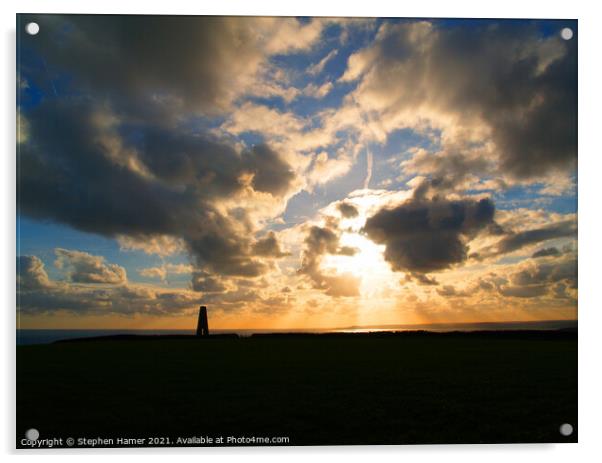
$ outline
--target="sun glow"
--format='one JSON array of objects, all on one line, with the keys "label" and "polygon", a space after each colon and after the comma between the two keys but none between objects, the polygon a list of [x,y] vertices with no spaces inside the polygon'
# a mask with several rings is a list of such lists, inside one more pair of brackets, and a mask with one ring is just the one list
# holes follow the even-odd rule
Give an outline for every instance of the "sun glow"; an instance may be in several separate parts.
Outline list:
[{"label": "sun glow", "polygon": [[396,280],[383,256],[384,246],[375,244],[361,234],[354,232],[346,232],[342,234],[340,242],[341,246],[353,248],[356,250],[355,255],[329,255],[325,257],[323,264],[324,269],[332,269],[341,274],[349,273],[361,279],[360,293],[362,297],[380,295],[388,289],[390,284],[395,282]]}]

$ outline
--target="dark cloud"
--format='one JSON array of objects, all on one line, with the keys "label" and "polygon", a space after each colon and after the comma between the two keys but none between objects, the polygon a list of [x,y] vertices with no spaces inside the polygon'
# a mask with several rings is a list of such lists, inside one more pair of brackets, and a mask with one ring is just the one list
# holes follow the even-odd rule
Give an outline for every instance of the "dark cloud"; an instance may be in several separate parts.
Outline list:
[{"label": "dark cloud", "polygon": [[[216,273],[254,277],[267,270],[267,265],[253,257],[250,238],[253,230],[244,210],[233,211],[227,217],[215,207],[215,202],[250,191],[268,193],[278,200],[291,189],[294,177],[289,165],[267,146],[259,145],[247,150],[239,151],[227,143],[185,132],[175,135],[155,126],[139,125],[129,128],[138,140],[130,143],[119,135],[119,125],[111,117],[88,101],[76,99],[39,105],[27,112],[29,137],[19,148],[18,199],[22,213],[34,218],[58,221],[78,229],[111,237],[122,236],[144,239],[154,236],[166,235],[180,238],[184,241],[198,266],[207,266]],[[251,179],[248,185],[242,180],[246,177]]]},{"label": "dark cloud", "polygon": [[502,273],[493,272],[479,278],[471,283],[463,290],[459,290],[454,287],[444,287],[438,290],[439,295],[450,297],[463,297],[481,293],[498,296],[528,299],[535,298],[542,298],[564,300],[575,302],[577,297],[577,258],[575,253],[568,253],[548,259],[527,260],[509,268]]},{"label": "dark cloud", "polygon": [[557,298],[576,298],[576,293],[571,297],[570,290],[577,290],[577,262],[575,256],[563,260],[550,262],[548,261],[534,261],[535,263],[523,269],[513,273],[509,276],[507,284],[499,286],[499,292],[504,296],[526,298],[538,297],[543,295],[547,295]]},{"label": "dark cloud", "polygon": [[473,127],[483,124],[490,134],[488,138],[495,144],[501,171],[517,178],[534,178],[559,169],[574,168],[577,152],[577,37],[565,42],[559,35],[561,28],[568,26],[577,31],[576,21],[548,23],[553,33],[545,36],[537,22],[511,21],[488,22],[481,25],[463,23],[441,26],[434,22],[406,21],[398,24],[383,23],[374,44],[350,57],[346,79],[361,79],[354,97],[368,110],[376,110],[381,114],[392,115],[409,111],[411,115],[446,118],[452,116],[458,125]]},{"label": "dark cloud", "polygon": [[435,198],[431,200],[415,197],[396,207],[382,209],[367,219],[364,230],[368,237],[375,242],[386,246],[384,256],[394,271],[408,271],[414,273],[427,273],[446,269],[467,260],[468,248],[467,242],[493,222],[495,208],[490,199],[475,200],[471,199],[449,200]]},{"label": "dark cloud", "polygon": [[255,259],[250,253],[249,244],[246,239],[232,231],[224,229],[222,233],[216,232],[208,233],[194,237],[187,243],[195,259],[197,267],[207,267],[214,273],[224,275],[246,277],[256,277],[266,272],[269,268],[267,264],[260,260]]},{"label": "dark cloud", "polygon": [[224,197],[241,191],[244,186],[244,180],[241,176],[246,175],[250,177],[250,185],[254,191],[268,193],[275,197],[280,197],[289,192],[295,175],[291,167],[280,155],[263,143],[241,151],[236,149],[230,144],[207,135],[201,135],[183,130],[166,129],[152,125],[138,124],[124,126],[139,138],[132,148],[137,149],[143,165],[149,169],[152,174],[173,187],[184,184],[195,189],[197,195],[207,197]]},{"label": "dark cloud", "polygon": [[192,275],[192,289],[195,291],[207,293],[219,292],[223,292],[227,290],[227,287],[217,278],[205,272],[194,272]]},{"label": "dark cloud", "polygon": [[309,230],[308,234],[305,240],[306,247],[309,259],[314,255],[333,254],[337,253],[339,246],[339,237],[335,231],[327,227],[312,226]]},{"label": "dark cloud", "polygon": [[454,286],[450,285],[444,285],[444,286],[438,289],[437,288],[437,292],[440,296],[445,297],[466,297],[470,295],[467,291],[461,291],[457,289]]},{"label": "dark cloud", "polygon": [[356,207],[352,204],[345,202],[340,202],[337,206],[337,208],[341,214],[342,218],[352,218],[357,217],[359,213]]},{"label": "dark cloud", "polygon": [[555,247],[551,247],[547,248],[541,249],[532,254],[532,258],[546,257],[553,256],[558,256],[560,255],[560,251]]},{"label": "dark cloud", "polygon": [[255,191],[266,192],[276,196],[283,196],[288,192],[295,177],[290,165],[266,145],[254,145],[245,158],[246,163],[244,167],[246,171],[250,172],[253,176],[251,184]]},{"label": "dark cloud", "polygon": [[281,249],[275,234],[272,230],[266,236],[260,239],[253,244],[253,254],[260,256],[273,257],[278,258],[288,256],[290,255],[290,253],[284,252]]},{"label": "dark cloud", "polygon": [[19,37],[21,47],[26,50],[33,50],[44,59],[45,72],[35,74],[37,86],[50,87],[49,78],[67,73],[80,91],[104,95],[121,104],[120,109],[146,118],[166,114],[165,109],[175,118],[183,110],[215,114],[224,110],[243,92],[250,89],[261,68],[270,55],[307,48],[319,38],[322,23],[318,20],[303,24],[294,18],[282,18],[194,16],[122,15],[24,15],[21,19],[22,25],[32,20],[41,25],[40,33],[34,37],[23,33]]},{"label": "dark cloud", "polygon": [[513,286],[502,287],[499,293],[506,297],[528,298],[539,297],[544,296],[548,292],[548,288],[547,284],[539,284],[535,285]]},{"label": "dark cloud", "polygon": [[[566,220],[541,227],[517,232],[508,232],[507,235],[495,244],[471,256],[475,258],[480,259],[495,257],[519,250],[525,247],[552,239],[576,236],[577,230],[577,224],[575,220]],[[547,250],[549,253],[554,251]]]},{"label": "dark cloud", "polygon": [[421,273],[411,272],[412,273],[407,273],[405,277],[406,281],[416,281],[419,285],[428,286],[434,286],[439,285],[439,282],[434,278],[427,275]]},{"label": "dark cloud", "polygon": [[65,271],[69,280],[75,283],[114,284],[122,284],[127,282],[126,270],[119,265],[106,263],[104,257],[100,256],[96,256],[80,251],[57,248],[55,251],[57,258],[55,262],[55,266]]},{"label": "dark cloud", "polygon": [[47,288],[51,285],[50,281],[46,272],[42,261],[37,256],[17,256],[17,285],[18,293],[23,291],[36,290]]},{"label": "dark cloud", "polygon": [[554,282],[566,280],[570,280],[573,287],[576,287],[576,278],[577,274],[576,259],[573,258],[562,261],[550,262],[539,262],[523,270],[514,273],[509,277],[512,284],[520,286],[539,284],[543,282]]},{"label": "dark cloud", "polygon": [[208,118],[232,109],[236,98],[265,84],[263,74],[270,56],[309,49],[318,39],[326,20],[299,21],[294,18],[264,18],[153,16],[23,15],[19,22],[37,21],[42,31],[35,38],[20,32],[19,45],[27,59],[20,62],[20,78],[27,80],[22,97],[27,98],[27,88],[38,89],[43,97],[20,108],[20,116],[29,129],[19,149],[19,201],[21,212],[33,218],[57,221],[78,229],[135,243],[148,242],[181,242],[190,253],[195,266],[216,274],[255,278],[270,267],[263,261],[275,256],[255,254],[252,238],[257,231],[247,205],[225,209],[222,203],[239,195],[272,197],[274,207],[280,207],[291,193],[296,179],[294,171],[281,155],[263,143],[245,149],[231,141],[218,140],[206,125]]},{"label": "dark cloud", "polygon": [[[424,181],[417,187],[416,195],[425,194],[430,190],[439,194],[458,189],[462,190],[467,189],[471,183],[481,179],[490,172],[492,168],[492,162],[478,152],[469,157],[466,152],[459,148],[448,148],[435,154],[425,151],[421,151],[408,160],[402,163],[405,172],[411,174],[424,174],[429,175],[429,181]],[[502,180],[495,180],[495,189],[503,189],[507,186]]]},{"label": "dark cloud", "polygon": [[345,247],[341,247],[339,243],[339,235],[337,230],[327,227],[311,226],[304,241],[305,245],[301,267],[298,272],[303,275],[307,275],[312,282],[314,288],[322,290],[328,295],[336,297],[350,297],[359,296],[359,279],[351,274],[337,274],[333,275],[325,273],[321,268],[321,262],[324,255],[329,254],[348,255],[352,255],[356,252],[353,248]]}]

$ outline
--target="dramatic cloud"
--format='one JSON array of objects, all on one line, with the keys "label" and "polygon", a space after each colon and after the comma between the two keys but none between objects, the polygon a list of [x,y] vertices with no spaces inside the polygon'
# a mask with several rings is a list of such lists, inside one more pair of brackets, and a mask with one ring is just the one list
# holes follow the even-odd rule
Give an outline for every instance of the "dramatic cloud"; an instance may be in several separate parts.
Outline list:
[{"label": "dramatic cloud", "polygon": [[457,290],[454,286],[448,285],[444,285],[444,286],[438,289],[437,288],[437,293],[441,296],[446,298],[453,297],[465,297],[469,296],[469,293],[465,291],[461,291]]},{"label": "dramatic cloud", "polygon": [[51,283],[45,270],[43,262],[37,256],[17,256],[17,287],[20,292],[32,290],[41,290],[50,287]]},{"label": "dramatic cloud", "polygon": [[[80,87],[87,91],[92,90],[128,104],[127,111],[146,112],[146,118],[159,108],[173,110],[179,108],[207,113],[216,113],[227,109],[237,97],[255,86],[268,57],[308,49],[317,41],[326,22],[320,19],[304,23],[292,18],[168,16],[140,15],[114,15],[110,16],[66,15],[32,16],[22,21],[36,20],[41,26],[41,36],[23,36],[23,46],[33,49],[44,56],[48,67],[56,73],[66,70],[77,78]],[[41,80],[38,84],[49,84]]]},{"label": "dramatic cloud", "polygon": [[494,272],[488,272],[478,277],[459,285],[445,284],[436,289],[436,293],[453,306],[458,304],[463,308],[489,306],[493,309],[497,306],[506,306],[508,311],[518,307],[527,310],[535,308],[542,312],[570,307],[574,310],[574,305],[577,299],[577,262],[575,253],[568,251],[565,255],[555,256],[549,256],[545,259],[528,259],[515,264],[497,266]]},{"label": "dramatic cloud", "polygon": [[[296,322],[319,327],[363,320],[394,323],[441,319],[478,319],[567,318],[574,313],[576,297],[576,187],[576,40],[562,41],[557,34],[562,27],[578,28],[572,21],[489,21],[376,19],[134,16],[22,15],[20,22],[38,21],[42,28],[36,37],[18,31],[18,212],[28,230],[18,248],[25,254],[17,260],[18,307],[25,314],[125,315],[194,317],[199,304],[209,304],[222,325],[276,327]],[[111,249],[103,257],[72,249]],[[46,233],[48,225],[82,233]]]},{"label": "dramatic cloud", "polygon": [[127,282],[126,272],[124,268],[118,265],[105,263],[105,258],[101,256],[95,256],[81,251],[69,250],[58,248],[54,250],[57,257],[55,264],[56,267],[65,271],[69,280],[75,283],[121,284]]},{"label": "dramatic cloud", "polygon": [[352,99],[367,114],[375,114],[379,124],[366,128],[374,133],[387,132],[403,127],[423,127],[426,123],[443,130],[444,142],[470,134],[474,142],[481,143],[492,140],[501,171],[518,178],[540,177],[548,172],[575,167],[577,140],[577,40],[563,41],[558,34],[544,36],[534,23],[505,22],[470,25],[439,25],[433,22],[407,21],[396,24],[383,23],[373,44],[351,55],[343,81],[360,81]]},{"label": "dramatic cloud", "polygon": [[273,257],[277,258],[284,257],[291,254],[282,251],[276,237],[275,233],[271,231],[264,237],[260,239],[252,245],[253,250],[254,254],[260,256]]},{"label": "dramatic cloud", "polygon": [[283,196],[288,192],[295,177],[290,165],[280,157],[280,155],[265,145],[255,145],[248,153],[245,160],[246,164],[243,165],[243,169],[252,175],[251,185],[255,191],[271,193],[274,196]]},{"label": "dramatic cloud", "polygon": [[532,258],[547,257],[552,256],[556,256],[560,255],[560,251],[555,247],[549,247],[551,248],[547,248],[541,249],[532,254]]},{"label": "dramatic cloud", "polygon": [[354,249],[347,247],[341,247],[339,243],[340,237],[336,230],[328,227],[311,226],[304,241],[305,249],[303,253],[302,265],[298,272],[309,277],[313,284],[314,288],[322,290],[328,295],[336,297],[348,297],[359,296],[359,279],[351,274],[330,274],[325,272],[321,267],[322,257],[327,254],[352,255],[356,252]]},{"label": "dramatic cloud", "polygon": [[226,291],[227,287],[217,278],[212,276],[205,272],[195,272],[192,276],[192,287],[194,291],[208,293],[221,292]]},{"label": "dramatic cloud", "polygon": [[[39,314],[63,311],[77,315],[96,314],[104,314],[131,315],[135,314],[156,315],[181,315],[190,311],[199,301],[193,294],[185,291],[164,291],[147,287],[130,285],[126,283],[118,285],[97,285],[96,274],[88,277],[92,280],[89,285],[50,280],[45,270],[43,262],[37,256],[21,256],[17,259],[19,295],[19,309],[25,314]],[[80,261],[94,256],[69,250],[69,254],[61,254],[61,258]]]},{"label": "dramatic cloud", "polygon": [[43,262],[37,256],[20,256],[17,260],[17,276],[19,309],[22,314],[31,315],[66,313],[77,316],[96,315],[108,315],[131,316],[135,315],[168,317],[175,316],[195,316],[200,304],[211,303],[214,311],[239,311],[252,304],[266,313],[279,310],[288,303],[288,298],[275,299],[263,297],[249,289],[239,289],[223,286],[212,277],[202,273],[194,273],[193,278],[194,291],[186,289],[168,290],[154,287],[126,283],[119,285],[100,285],[95,282],[88,284],[51,280],[46,273]]},{"label": "dramatic cloud", "polygon": [[352,204],[346,202],[342,202],[337,205],[337,208],[341,214],[342,218],[352,218],[357,217],[359,213],[356,207]]},{"label": "dramatic cloud", "polygon": [[266,265],[252,257],[250,236],[254,231],[245,209],[224,209],[221,203],[252,195],[264,195],[257,201],[282,202],[291,188],[295,176],[286,162],[267,146],[257,145],[250,149],[241,151],[226,143],[184,132],[177,135],[153,126],[139,125],[132,127],[140,137],[136,143],[129,144],[119,136],[120,125],[115,119],[84,101],[69,102],[40,105],[28,113],[28,121],[32,135],[29,141],[20,145],[19,201],[22,212],[34,218],[55,220],[86,231],[126,240],[126,246],[136,247],[135,243],[149,238],[163,239],[167,236],[183,241],[199,266],[206,265],[219,273],[250,276],[257,276],[266,270]]},{"label": "dramatic cloud", "polygon": [[549,294],[553,297],[560,298],[576,298],[577,280],[577,263],[575,258],[572,257],[564,260],[549,262],[532,261],[521,270],[511,274],[508,279],[507,283],[499,287],[500,293],[504,296],[524,298],[531,298]]},{"label": "dramatic cloud", "polygon": [[429,188],[436,190],[441,193],[451,192],[456,190],[461,191],[470,189],[477,190],[493,190],[497,191],[503,189],[508,185],[501,179],[490,180],[483,176],[493,170],[489,150],[487,146],[476,148],[474,146],[469,149],[461,145],[447,143],[446,148],[433,154],[425,149],[417,149],[413,151],[413,156],[400,164],[405,174],[412,175],[429,176],[430,180],[428,184]]},{"label": "dramatic cloud", "polygon": [[420,273],[413,272],[406,274],[406,281],[416,281],[419,285],[428,286],[436,286],[440,284],[435,278],[429,277],[427,275]]},{"label": "dramatic cloud", "polygon": [[[472,257],[480,259],[495,257],[516,251],[528,246],[552,239],[565,237],[576,236],[577,230],[577,223],[573,220],[567,220],[536,228],[510,233],[495,244],[476,253]],[[551,254],[541,254],[533,257],[544,255],[553,255]]]},{"label": "dramatic cloud", "polygon": [[454,200],[434,199],[430,200],[415,197],[396,207],[382,209],[367,219],[364,229],[368,237],[377,243],[386,245],[384,256],[394,270],[425,273],[447,269],[466,260],[468,256],[468,241],[493,222],[495,208],[490,199],[474,200],[470,199]]}]

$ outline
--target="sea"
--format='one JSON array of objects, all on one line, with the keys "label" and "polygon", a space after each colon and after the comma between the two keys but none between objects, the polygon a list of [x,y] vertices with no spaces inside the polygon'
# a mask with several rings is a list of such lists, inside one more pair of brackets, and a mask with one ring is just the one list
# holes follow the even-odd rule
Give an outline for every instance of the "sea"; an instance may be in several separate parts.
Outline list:
[{"label": "sea", "polygon": [[[491,322],[467,323],[441,323],[394,325],[353,326],[340,328],[322,329],[217,329],[209,331],[216,334],[236,334],[242,337],[250,336],[254,334],[279,333],[354,333],[408,331],[422,330],[436,332],[495,330],[499,331],[518,330],[577,330],[577,320],[548,320],[546,321]],[[17,329],[16,334],[17,345],[24,345],[47,344],[67,339],[119,335],[123,334],[146,335],[193,335],[196,330],[177,330],[95,329],[84,330],[74,329]]]}]

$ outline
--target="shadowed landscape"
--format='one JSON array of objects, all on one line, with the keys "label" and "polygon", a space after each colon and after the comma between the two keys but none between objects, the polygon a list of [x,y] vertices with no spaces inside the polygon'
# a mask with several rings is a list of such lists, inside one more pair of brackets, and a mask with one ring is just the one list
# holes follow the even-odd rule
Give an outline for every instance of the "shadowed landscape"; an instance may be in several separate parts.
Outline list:
[{"label": "shadowed landscape", "polygon": [[577,433],[565,438],[557,431],[562,423],[577,424],[577,335],[575,331],[546,331],[450,333],[409,332],[405,333],[256,335],[246,338],[220,335],[202,339],[186,336],[160,336],[100,338],[17,348],[17,436],[34,425],[43,437],[135,437],[246,436],[288,436],[290,445],[566,442],[577,442]]}]

